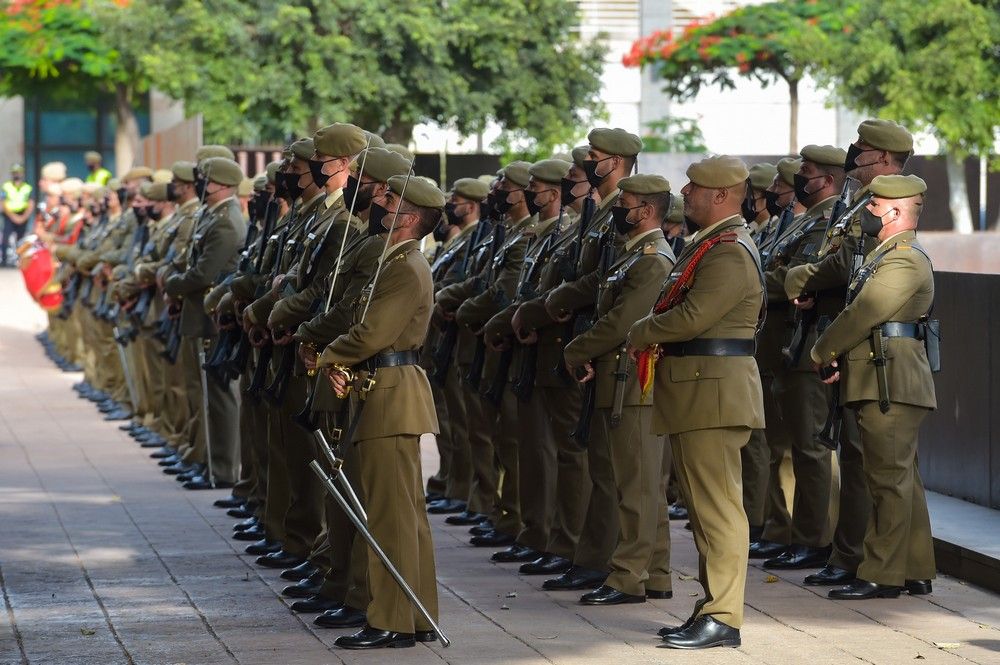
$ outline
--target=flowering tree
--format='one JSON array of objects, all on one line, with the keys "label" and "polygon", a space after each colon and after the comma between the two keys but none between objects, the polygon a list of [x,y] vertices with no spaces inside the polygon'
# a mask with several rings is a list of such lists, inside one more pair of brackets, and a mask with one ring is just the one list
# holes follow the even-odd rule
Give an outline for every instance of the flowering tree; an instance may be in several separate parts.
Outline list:
[{"label": "flowering tree", "polygon": [[780,80],[788,86],[790,104],[789,151],[797,153],[798,103],[798,87],[802,77],[823,67],[831,40],[849,30],[847,19],[857,10],[856,3],[849,0],[798,0],[743,7],[718,18],[708,18],[690,23],[683,31],[660,30],[637,40],[622,61],[628,67],[652,67],[668,94],[679,100],[694,98],[704,85],[715,85],[724,88],[734,88],[736,75],[754,79],[767,86]]}]

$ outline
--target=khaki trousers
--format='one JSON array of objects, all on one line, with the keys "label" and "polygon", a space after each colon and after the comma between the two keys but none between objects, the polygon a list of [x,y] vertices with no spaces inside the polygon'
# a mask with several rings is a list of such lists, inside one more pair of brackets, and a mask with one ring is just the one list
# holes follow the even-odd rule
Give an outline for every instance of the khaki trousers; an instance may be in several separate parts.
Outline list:
[{"label": "khaki trousers", "polygon": [[322,502],[321,487],[318,479],[309,467],[309,463],[316,458],[316,446],[313,434],[306,431],[291,419],[301,410],[306,401],[308,384],[305,377],[289,376],[283,403],[276,408],[284,451],[285,471],[288,501],[284,518],[284,538],[282,542],[282,550],[303,558],[309,555],[321,527],[322,513]]},{"label": "khaki trousers", "polygon": [[[662,437],[651,434],[652,408],[643,406],[625,406],[622,411],[621,421],[617,427],[611,428],[611,409],[598,409],[595,414],[595,421],[599,416],[601,433],[608,441],[617,497],[617,542],[610,556],[610,573],[604,584],[630,595],[644,596],[650,581],[649,569],[653,564],[661,517],[665,515],[666,508],[664,462],[664,445]],[[669,567],[666,579],[655,580],[652,590],[663,591],[671,590]],[[666,537],[668,567],[669,561],[669,531]]]},{"label": "khaki trousers", "polygon": [[446,384],[441,392],[446,404],[446,411],[448,434],[450,445],[451,459],[446,480],[445,497],[466,502],[469,498],[473,475],[473,465],[469,438],[466,402],[466,393],[458,374],[454,369],[447,374]]},{"label": "khaki trousers", "polygon": [[736,629],[742,627],[749,540],[748,525],[742,505],[742,479],[740,449],[748,442],[751,429],[742,427],[731,427],[682,432],[672,437],[674,466],[690,515],[694,537],[699,556],[699,578],[706,596],[697,603],[693,616],[709,616]]},{"label": "khaki trousers", "polygon": [[[369,528],[389,559],[412,589],[435,621],[438,616],[438,602],[433,545],[423,495],[419,443],[417,435],[399,435],[358,442],[362,486],[366,498]],[[368,571],[371,600],[367,608],[367,622],[372,628],[409,633],[433,629],[416,611],[373,551],[368,552]]]},{"label": "khaki trousers", "polygon": [[917,445],[919,428],[930,409],[892,402],[889,412],[883,414],[874,400],[855,404],[861,434],[864,472],[874,505],[864,538],[864,558],[856,573],[860,579],[886,585],[903,586],[905,580],[933,579],[936,570],[931,530],[924,489],[917,466]]},{"label": "khaki trousers", "polygon": [[451,476],[453,455],[452,427],[448,411],[448,406],[444,391],[435,381],[429,381],[440,431],[435,437],[436,444],[439,455],[439,466],[437,472],[428,479],[426,487],[427,493],[439,494],[451,498],[464,500],[464,497],[453,497],[446,494]]},{"label": "khaki trousers", "polygon": [[[468,498],[468,510],[487,515],[496,527],[501,521],[500,497],[498,486],[500,472],[493,443],[494,435],[498,426],[498,413],[496,408],[485,400],[476,391],[466,390],[462,399],[465,412],[465,424],[472,474]],[[460,388],[465,388],[460,379],[468,372],[468,365],[459,365],[454,368]],[[515,536],[520,524],[510,527],[511,534]],[[517,508],[515,504],[515,516]]]}]

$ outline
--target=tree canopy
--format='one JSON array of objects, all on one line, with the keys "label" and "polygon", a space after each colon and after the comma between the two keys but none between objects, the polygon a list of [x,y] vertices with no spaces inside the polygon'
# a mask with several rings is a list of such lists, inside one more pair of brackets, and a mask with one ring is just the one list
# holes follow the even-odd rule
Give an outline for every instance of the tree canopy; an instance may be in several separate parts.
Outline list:
[{"label": "tree canopy", "polygon": [[757,80],[764,88],[780,80],[787,84],[791,98],[790,151],[797,151],[798,84],[806,74],[814,73],[823,66],[831,37],[844,31],[847,1],[839,0],[811,0],[806,2],[778,2],[742,7],[718,18],[693,21],[682,31],[665,30],[654,32],[636,41],[623,59],[625,66],[650,66],[667,93],[681,101],[695,97],[705,85],[713,85],[723,88],[734,88],[736,76]]},{"label": "tree canopy", "polygon": [[487,3],[470,0],[149,0],[20,0],[6,3],[0,35],[5,47],[0,55],[0,94],[33,90],[129,87],[129,92],[153,86],[184,102],[189,112],[203,114],[205,139],[224,142],[275,141],[308,133],[324,123],[348,119],[402,143],[409,140],[414,124],[431,121],[471,136],[495,121],[502,129],[501,146],[520,145],[545,152],[582,134],[581,123],[602,109],[599,94],[604,45],[582,41],[575,30],[578,18],[573,0],[499,0]]}]

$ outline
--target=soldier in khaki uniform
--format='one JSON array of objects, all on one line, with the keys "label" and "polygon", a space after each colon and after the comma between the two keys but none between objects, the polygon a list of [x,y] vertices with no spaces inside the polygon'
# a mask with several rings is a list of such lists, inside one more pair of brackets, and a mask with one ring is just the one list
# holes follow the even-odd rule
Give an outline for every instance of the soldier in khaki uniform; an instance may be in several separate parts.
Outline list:
[{"label": "soldier in khaki uniform", "polygon": [[864,556],[853,583],[830,592],[830,598],[852,600],[898,596],[902,588],[913,594],[929,594],[935,571],[934,552],[924,490],[916,464],[919,425],[936,403],[931,367],[925,343],[935,344],[936,331],[927,324],[934,297],[933,267],[929,258],[915,238],[926,185],[918,176],[876,176],[868,187],[873,197],[860,214],[861,232],[878,240],[849,284],[848,305],[822,334],[809,353],[816,367],[836,370],[825,382],[840,382],[842,403],[856,412],[860,429],[865,477],[875,506],[864,538]]},{"label": "soldier in khaki uniform", "polygon": [[[391,230],[381,264],[356,305],[352,327],[326,347],[317,362],[320,369],[326,368],[337,393],[343,395],[347,384],[346,368],[353,368],[375,380],[364,400],[357,428],[361,483],[366,499],[369,529],[398,570],[436,620],[437,598],[433,545],[425,510],[419,448],[419,435],[438,430],[430,389],[424,370],[418,366],[419,348],[425,339],[433,305],[433,289],[430,267],[419,249],[419,241],[438,224],[445,201],[444,195],[430,182],[413,177],[393,176],[388,183],[391,189],[373,202],[370,220]],[[418,615],[381,562],[371,552],[368,570],[372,599],[366,611],[368,625],[357,634],[336,639],[337,646],[355,649],[409,646],[436,638],[431,627]]]},{"label": "soldier in khaki uniform", "polygon": [[[479,403],[470,412],[470,430],[476,427],[476,420],[493,432],[492,443],[502,480],[496,526],[508,543],[521,529],[524,504],[520,499],[518,423],[516,398],[507,388],[508,370],[501,367],[503,352],[492,348],[485,338],[483,328],[488,321],[514,299],[534,219],[528,212],[523,192],[530,179],[529,162],[515,161],[506,166],[495,191],[494,211],[500,219],[491,236],[491,248],[482,255],[480,270],[473,276],[444,288],[436,294],[436,301],[445,318],[453,316],[458,325],[481,339],[476,342],[484,347],[475,351],[485,354],[479,376],[471,376],[476,370],[475,364],[470,364],[468,380],[478,384]],[[510,553],[504,550],[493,555],[505,561]],[[504,233],[502,246],[494,242],[499,233]],[[522,553],[521,561],[533,560]],[[523,548],[519,545],[510,545],[520,552]],[[498,229],[503,223],[504,231]]]},{"label": "soldier in khaki uniform", "polygon": [[[164,283],[165,293],[173,299],[183,298],[181,317],[181,333],[185,338],[188,356],[197,358],[196,343],[207,349],[217,332],[213,323],[204,311],[203,297],[220,274],[233,271],[247,229],[235,198],[235,188],[243,179],[242,170],[236,162],[220,156],[204,160],[206,211],[195,228],[186,269],[183,273],[172,275]],[[207,381],[209,413],[201,415],[208,420],[208,467],[204,476],[193,477],[189,482],[192,488],[211,487],[232,487],[238,477],[238,396],[233,385],[223,387],[217,381]]]},{"label": "soldier in khaki uniform", "polygon": [[[589,146],[583,169],[589,183],[601,198],[592,218],[580,221],[583,226],[576,265],[569,279],[550,293],[544,303],[550,322],[548,330],[562,331],[571,320],[575,334],[594,319],[596,287],[587,276],[598,270],[603,242],[617,242],[610,230],[612,225],[611,210],[620,195],[618,183],[634,170],[642,145],[639,137],[619,128],[597,128],[588,133]],[[590,491],[567,487],[560,487],[561,493],[574,492],[578,501],[584,501],[586,514],[571,564],[561,574],[544,582],[544,588],[552,590],[580,590],[600,587],[607,576],[609,561],[616,544],[615,529],[606,528],[608,524],[614,524],[617,516],[617,496],[607,446],[596,445],[587,447],[587,469],[590,480]]]},{"label": "soldier in khaki uniform", "polygon": [[672,597],[669,562],[670,539],[666,509],[663,438],[651,432],[652,398],[642,399],[635,363],[627,355],[624,342],[632,324],[650,311],[675,260],[660,228],[661,220],[668,214],[671,199],[669,182],[657,175],[636,175],[619,180],[620,197],[611,212],[617,233],[626,240],[608,270],[602,274],[592,273],[594,281],[600,280],[595,323],[565,348],[565,362],[571,371],[581,368],[586,372],[580,382],[596,381],[595,412],[588,445],[607,448],[618,499],[616,544],[609,560],[610,573],[602,587],[581,597],[581,602],[590,605],[610,605],[645,602],[647,597],[668,598]]},{"label": "soldier in khaki uniform", "polygon": [[[784,306],[780,319],[792,322],[791,334],[786,334],[780,361],[775,367],[771,389],[774,399],[780,406],[782,422],[790,435],[792,468],[795,480],[788,547],[784,552],[764,562],[764,568],[787,569],[823,567],[830,553],[831,529],[829,519],[832,491],[832,454],[829,448],[816,441],[816,434],[824,425],[826,414],[826,391],[813,372],[803,368],[803,351],[814,333],[815,310],[793,320],[794,311],[785,294],[784,281],[789,267],[804,262],[804,257],[816,250],[844,181],[843,165],[847,152],[833,146],[806,145],[800,152],[801,164],[794,178],[796,199],[808,209],[795,220],[789,233],[777,241],[769,256],[769,268],[766,272],[769,310],[778,302]],[[778,471],[781,461],[772,459],[771,494],[786,503]]]},{"label": "soldier in khaki uniform", "polygon": [[[327,609],[314,620],[315,626],[339,628],[365,625],[365,609],[370,601],[367,576],[367,547],[363,540],[355,537],[354,528],[339,505],[324,492],[324,528],[310,558],[318,570],[318,581],[307,579],[301,584],[285,590],[286,595],[299,597],[310,589],[302,588],[311,583],[315,601],[334,600],[338,606]],[[307,369],[314,368],[318,352],[341,335],[346,334],[352,325],[355,306],[365,286],[371,281],[385,246],[386,232],[381,226],[370,225],[366,233],[350,241],[345,247],[342,259],[324,279],[330,308],[299,327],[294,336],[300,343],[299,353]],[[345,200],[362,220],[370,221],[371,203],[387,191],[390,177],[409,174],[411,164],[400,155],[384,148],[374,147],[359,155],[356,164],[364,163],[364,169],[351,176],[345,189]],[[313,406],[319,422],[329,432],[338,426],[344,433],[349,429],[351,413],[359,407],[353,397],[350,409],[340,410],[343,401],[336,400],[325,379],[318,375],[317,395]],[[341,440],[340,455],[344,462],[343,472],[352,483],[360,479],[359,452],[353,442]],[[318,453],[317,458],[326,466],[326,456]],[[364,502],[364,491],[356,487],[360,500]]]},{"label": "soldier in khaki uniform", "polygon": [[[471,526],[495,516],[497,477],[491,438],[470,431],[468,410],[479,408],[471,402],[479,397],[466,391],[463,380],[473,359],[475,339],[469,330],[436,317],[432,321],[432,333],[437,327],[442,330],[430,353],[438,355],[432,361],[443,366],[435,368],[435,380],[441,388],[450,422],[451,464],[443,494],[447,498],[455,498],[466,503],[466,511],[446,517],[446,523],[459,526]],[[479,226],[482,207],[490,189],[489,183],[473,178],[463,178],[456,181],[444,211],[450,228],[458,232],[443,245],[442,252],[432,266],[436,291],[467,278],[476,249],[486,240]],[[455,344],[450,351],[439,347],[452,334]],[[439,356],[445,352],[449,358]]]},{"label": "soldier in khaki uniform", "polygon": [[[838,520],[832,541],[833,550],[825,568],[805,577],[805,584],[828,586],[852,582],[863,555],[862,545],[872,506],[864,474],[861,449],[860,434],[854,412],[848,409],[843,411],[844,415],[840,439],[840,484]],[[798,309],[817,308],[831,318],[844,305],[844,290],[851,280],[860,231],[857,214],[828,230],[819,249],[806,263],[789,269],[785,279],[785,292]],[[895,175],[901,172],[913,148],[913,137],[905,128],[889,120],[873,119],[862,122],[858,128],[858,137],[848,150],[845,168],[847,176],[859,182],[862,187],[854,195],[856,201],[864,196],[867,187],[877,175]]]},{"label": "soldier in khaki uniform", "polygon": [[[767,485],[769,474],[769,450],[765,430],[755,429],[751,434],[750,441],[741,451],[743,474],[743,502],[750,526],[751,549],[754,541],[758,539],[763,529],[767,496]],[[752,165],[749,169],[750,180],[753,191],[754,219],[747,219],[753,236],[760,249],[760,240],[769,227],[772,215],[766,201],[768,192],[778,174],[776,165],[764,162]],[[766,396],[768,379],[762,366],[761,374]],[[769,325],[773,325],[769,316],[761,333],[762,339]],[[758,344],[758,364],[760,367],[760,348],[764,344]],[[771,423],[771,418],[766,418],[767,422]]]},{"label": "soldier in khaki uniform", "polygon": [[725,156],[706,159],[687,168],[689,182],[684,188],[685,214],[700,230],[679,257],[666,286],[668,290],[651,314],[631,326],[629,345],[640,351],[640,367],[649,368],[648,351],[656,345],[660,358],[655,364],[654,434],[671,434],[674,465],[689,510],[699,558],[699,577],[706,596],[697,603],[690,619],[682,627],[663,629],[663,639],[669,648],[698,648],[739,645],[748,549],[748,526],[742,504],[740,449],[748,442],[751,429],[763,427],[763,403],[760,377],[753,355],[755,333],[761,319],[764,298],[759,258],[740,213],[747,186],[748,171],[742,160]]}]

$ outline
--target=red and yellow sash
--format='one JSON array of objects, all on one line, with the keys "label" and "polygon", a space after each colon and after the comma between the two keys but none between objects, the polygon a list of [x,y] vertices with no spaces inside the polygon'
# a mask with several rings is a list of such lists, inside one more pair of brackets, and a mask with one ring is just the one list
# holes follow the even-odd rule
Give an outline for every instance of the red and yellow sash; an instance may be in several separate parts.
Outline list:
[{"label": "red and yellow sash", "polygon": [[[694,274],[700,261],[711,248],[723,242],[736,242],[738,235],[734,232],[727,232],[701,242],[678,279],[671,286],[667,293],[658,300],[652,310],[652,314],[661,314],[682,303],[694,282]],[[656,363],[659,357],[659,347],[655,345],[640,352],[638,358],[638,376],[641,392],[640,400],[644,403],[652,389]]]}]

